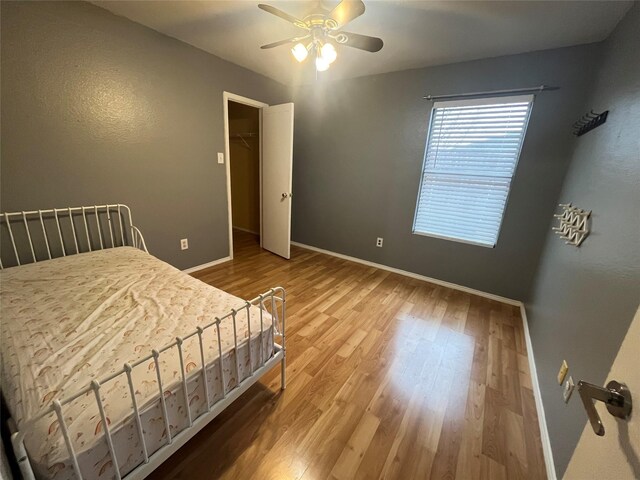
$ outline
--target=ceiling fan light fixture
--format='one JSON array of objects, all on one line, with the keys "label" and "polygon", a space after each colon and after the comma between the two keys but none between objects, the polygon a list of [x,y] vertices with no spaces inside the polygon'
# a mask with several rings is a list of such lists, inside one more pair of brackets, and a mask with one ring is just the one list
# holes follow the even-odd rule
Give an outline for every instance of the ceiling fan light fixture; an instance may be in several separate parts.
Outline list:
[{"label": "ceiling fan light fixture", "polygon": [[345,26],[365,12],[365,6],[362,0],[341,0],[331,11],[324,8],[321,1],[305,16],[301,19],[287,13],[275,7],[264,4],[257,5],[261,10],[278,17],[305,31],[303,35],[278,41],[261,46],[260,49],[269,49],[284,46],[291,47],[291,53],[298,62],[303,62],[311,55],[315,62],[316,71],[322,72],[327,70],[337,58],[337,47],[346,47],[371,52],[377,52],[381,50],[384,42],[380,38],[348,32],[343,30]]},{"label": "ceiling fan light fixture", "polygon": [[330,64],[334,62],[336,60],[337,56],[337,52],[334,46],[330,43],[326,43],[322,46],[321,51],[321,57],[325,60]]},{"label": "ceiling fan light fixture", "polygon": [[323,56],[319,55],[316,58],[315,62],[316,66],[316,70],[320,72],[325,71],[329,68],[330,64]]},{"label": "ceiling fan light fixture", "polygon": [[302,62],[306,59],[308,55],[308,51],[306,46],[305,45],[301,43],[297,43],[291,50],[291,52],[295,58],[298,62]]}]

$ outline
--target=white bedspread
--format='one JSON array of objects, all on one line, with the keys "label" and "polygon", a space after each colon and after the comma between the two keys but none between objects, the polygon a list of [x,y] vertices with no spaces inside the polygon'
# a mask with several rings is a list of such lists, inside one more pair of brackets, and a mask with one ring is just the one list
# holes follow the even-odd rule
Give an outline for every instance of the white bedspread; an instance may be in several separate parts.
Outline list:
[{"label": "white bedspread", "polygon": [[[242,308],[244,301],[193,278],[148,254],[130,247],[121,247],[66,257],[4,270],[0,277],[2,336],[2,374],[3,393],[18,427],[50,405],[53,399],[67,397],[88,385],[90,379],[103,377],[171,342],[235,308]],[[189,377],[187,402],[184,398],[176,347],[160,355],[161,372],[173,436],[186,426],[188,402],[193,418],[205,410],[199,346],[196,336],[184,343],[184,361]],[[63,410],[85,478],[110,478],[113,472],[94,395],[90,393],[70,404]],[[126,376],[122,375],[103,385],[102,390],[109,426],[114,436],[121,474],[125,474],[142,460],[142,446],[131,415],[132,405]],[[30,429],[25,443],[38,477],[73,478],[66,448],[56,420],[51,415]],[[143,412],[143,423],[150,454],[167,441],[153,359],[133,370],[137,401]],[[237,313],[240,373],[240,380],[249,375],[249,343],[255,369],[259,366],[261,353],[266,358],[272,355],[271,317],[264,311],[262,336],[259,308],[251,307],[251,342],[247,342],[248,328],[246,309]],[[222,396],[216,329],[209,329],[204,336],[209,389],[212,402]],[[227,390],[238,384],[232,323],[230,318],[221,325],[224,377]]]}]

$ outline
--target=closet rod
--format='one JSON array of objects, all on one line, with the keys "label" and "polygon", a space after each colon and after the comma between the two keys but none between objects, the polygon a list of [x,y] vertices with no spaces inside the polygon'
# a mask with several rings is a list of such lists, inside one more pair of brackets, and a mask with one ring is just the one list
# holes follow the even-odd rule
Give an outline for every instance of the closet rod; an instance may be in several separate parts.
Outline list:
[{"label": "closet rod", "polygon": [[537,87],[511,89],[488,91],[458,94],[436,95],[429,95],[422,97],[427,100],[430,101],[445,99],[453,99],[466,98],[490,96],[494,95],[498,96],[503,95],[517,94],[541,92],[548,90],[556,90],[560,87],[556,87],[544,85],[541,85]]}]

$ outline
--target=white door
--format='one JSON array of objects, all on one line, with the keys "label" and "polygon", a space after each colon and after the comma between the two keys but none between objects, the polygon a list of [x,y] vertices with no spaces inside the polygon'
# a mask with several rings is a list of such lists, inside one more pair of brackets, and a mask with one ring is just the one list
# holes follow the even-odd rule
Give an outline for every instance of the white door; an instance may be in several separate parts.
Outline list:
[{"label": "white door", "polygon": [[294,109],[293,102],[262,108],[262,206],[263,210],[262,239],[262,247],[285,258],[290,259],[292,172],[293,149]]}]

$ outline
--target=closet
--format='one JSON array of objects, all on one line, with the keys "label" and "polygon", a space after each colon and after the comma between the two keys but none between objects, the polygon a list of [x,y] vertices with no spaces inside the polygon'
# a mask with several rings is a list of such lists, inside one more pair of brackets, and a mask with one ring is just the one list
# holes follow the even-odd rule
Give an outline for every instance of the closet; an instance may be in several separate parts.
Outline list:
[{"label": "closet", "polygon": [[261,230],[260,217],[260,135],[259,109],[251,106],[229,101],[228,106],[229,130],[229,156],[231,183],[231,193],[234,245],[238,236],[246,240],[247,236],[254,236],[253,240],[259,243],[259,238]]}]

